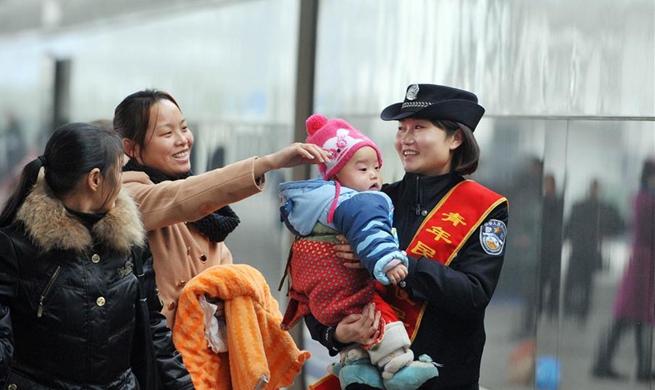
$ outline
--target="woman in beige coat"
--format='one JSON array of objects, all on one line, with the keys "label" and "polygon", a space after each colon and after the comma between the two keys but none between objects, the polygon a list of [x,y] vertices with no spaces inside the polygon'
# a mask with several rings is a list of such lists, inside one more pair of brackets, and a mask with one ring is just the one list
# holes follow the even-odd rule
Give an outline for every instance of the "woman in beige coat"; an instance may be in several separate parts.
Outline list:
[{"label": "woman in beige coat", "polygon": [[[325,162],[328,154],[313,144],[295,143],[275,153],[260,157],[253,157],[195,176],[191,174],[190,155],[195,140],[175,99],[165,91],[145,90],[128,95],[115,109],[114,127],[121,134],[126,153],[130,159],[124,167],[123,185],[139,204],[154,260],[157,282],[169,327],[173,327],[178,297],[186,281],[209,267],[232,262],[232,255],[223,241],[240,221],[228,205],[262,191],[264,187],[264,174],[271,170],[307,163]],[[221,305],[217,317],[223,313]]]}]

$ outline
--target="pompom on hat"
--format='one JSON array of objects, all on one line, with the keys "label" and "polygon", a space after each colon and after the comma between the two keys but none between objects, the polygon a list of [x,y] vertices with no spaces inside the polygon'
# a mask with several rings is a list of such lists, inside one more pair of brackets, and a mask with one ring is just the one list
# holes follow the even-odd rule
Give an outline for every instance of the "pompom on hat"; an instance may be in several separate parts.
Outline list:
[{"label": "pompom on hat", "polygon": [[411,117],[416,118],[454,121],[466,125],[473,132],[486,110],[478,104],[477,96],[470,92],[452,87],[430,84],[412,84],[407,87],[405,98],[403,102],[390,105],[381,112],[380,116],[384,121],[399,120]]},{"label": "pompom on hat", "polygon": [[321,176],[326,180],[332,179],[343,167],[355,153],[359,149],[366,146],[372,147],[375,151],[377,155],[379,165],[382,166],[382,159],[381,154],[376,144],[371,140],[342,119],[329,119],[319,114],[315,114],[306,119],[306,128],[308,136],[306,142],[315,144],[330,153],[330,161],[318,165]]}]

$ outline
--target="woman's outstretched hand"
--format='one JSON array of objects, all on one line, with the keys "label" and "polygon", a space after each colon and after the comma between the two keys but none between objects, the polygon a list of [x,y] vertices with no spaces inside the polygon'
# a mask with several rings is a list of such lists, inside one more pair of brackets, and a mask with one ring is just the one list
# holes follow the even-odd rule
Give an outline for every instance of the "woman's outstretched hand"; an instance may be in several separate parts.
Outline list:
[{"label": "woman's outstretched hand", "polygon": [[307,163],[311,163],[315,164],[327,162],[329,159],[329,153],[318,146],[310,143],[294,143],[271,155],[278,163],[277,168],[288,168]]},{"label": "woman's outstretched hand", "polygon": [[372,344],[379,336],[379,331],[378,329],[380,320],[381,312],[375,310],[375,303],[371,303],[365,306],[361,314],[350,314],[340,321],[337,326],[333,337],[339,342],[343,344],[347,344],[355,342],[364,345]]},{"label": "woman's outstretched hand", "polygon": [[329,161],[329,154],[318,146],[310,143],[302,143],[296,142],[286,147],[279,151],[262,157],[255,160],[255,177],[258,177],[271,170],[283,168],[288,168],[307,163],[315,164],[322,163]]}]

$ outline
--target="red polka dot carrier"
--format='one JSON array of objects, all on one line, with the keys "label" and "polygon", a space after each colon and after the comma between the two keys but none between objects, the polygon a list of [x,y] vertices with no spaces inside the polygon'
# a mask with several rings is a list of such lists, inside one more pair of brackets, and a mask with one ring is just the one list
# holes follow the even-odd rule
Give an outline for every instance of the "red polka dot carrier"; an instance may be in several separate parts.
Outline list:
[{"label": "red polka dot carrier", "polygon": [[333,247],[333,243],[303,239],[299,239],[294,242],[288,271],[291,281],[289,293],[290,300],[282,324],[282,329],[290,329],[299,320],[311,312],[319,322],[327,326],[335,326],[344,317],[353,313],[361,313],[364,305],[372,301],[375,289],[373,280],[366,269],[354,269],[348,268],[343,265],[347,260],[337,257]]}]

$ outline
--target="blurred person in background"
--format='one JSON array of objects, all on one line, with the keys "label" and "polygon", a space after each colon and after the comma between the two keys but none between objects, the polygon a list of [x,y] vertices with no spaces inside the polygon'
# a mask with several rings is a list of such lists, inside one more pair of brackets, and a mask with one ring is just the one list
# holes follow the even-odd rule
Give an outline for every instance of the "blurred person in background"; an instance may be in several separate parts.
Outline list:
[{"label": "blurred person in background", "polygon": [[593,179],[590,183],[587,198],[573,205],[568,221],[565,227],[565,239],[569,240],[571,249],[564,289],[564,311],[565,315],[574,317],[580,326],[585,326],[593,302],[594,276],[603,268],[602,247],[603,240],[608,237],[617,235],[623,232],[625,224],[615,206],[603,201],[600,196],[601,186],[597,179]]},{"label": "blurred person in background", "polygon": [[[191,170],[191,154],[194,144],[193,134],[176,100],[167,92],[155,90],[143,90],[127,96],[115,109],[114,127],[122,137],[126,153],[130,159],[124,167],[123,182],[126,189],[135,199],[140,209],[153,255],[158,285],[169,327],[173,328],[178,298],[184,286],[190,279],[210,267],[233,262],[232,254],[224,243],[225,239],[241,222],[229,205],[262,191],[265,184],[264,174],[272,170],[307,163],[326,162],[327,153],[315,145],[295,143],[277,152],[261,157],[253,157],[195,176]],[[219,306],[216,313],[219,318],[223,315],[223,304],[214,302]]]},{"label": "blurred person in background", "polygon": [[27,148],[22,132],[22,127],[16,115],[10,112],[6,115],[7,119],[6,128],[2,133],[1,144],[5,151],[3,161],[0,161],[0,177],[3,177],[7,174],[24,158]]},{"label": "blurred person in background", "polygon": [[[387,286],[383,298],[398,310],[412,341],[411,348],[417,356],[427,354],[440,365],[439,376],[427,382],[420,389],[479,390],[480,363],[486,339],[484,324],[485,310],[493,295],[503,264],[508,216],[507,199],[464,177],[477,171],[480,151],[473,132],[485,111],[474,93],[450,87],[430,84],[412,84],[406,89],[404,101],[392,105],[382,110],[381,119],[388,121],[398,121],[394,144],[406,174],[401,181],[386,185],[382,189],[392,200],[395,207],[393,224],[397,231],[401,248],[405,248],[409,261],[409,275],[396,286]],[[350,315],[334,327],[323,327],[310,315],[305,318],[313,338],[329,348],[333,354],[355,341],[366,345],[376,333],[378,318],[373,310],[367,310],[365,315]],[[345,244],[338,249],[346,260],[356,259]],[[354,386],[347,389],[366,389]]]},{"label": "blurred person in background", "polygon": [[4,153],[0,153],[0,204],[3,204],[6,199],[15,187],[20,175],[20,171],[24,165],[30,162],[26,156],[28,149],[23,137],[22,131],[22,127],[19,120],[11,111],[6,114],[6,129],[0,129],[0,148],[4,149]]},{"label": "blurred person in background", "polygon": [[0,372],[5,389],[143,389],[194,389],[191,379],[171,341],[171,333],[161,312],[154,283],[146,283],[141,271],[151,260],[136,204],[121,188],[121,165],[123,150],[120,138],[113,132],[86,123],[71,123],[58,128],[51,136],[42,155],[24,166],[19,184],[0,214]]},{"label": "blurred person in background", "polygon": [[643,165],[639,191],[633,204],[632,254],[617,291],[613,311],[613,321],[608,330],[601,340],[592,371],[592,376],[614,379],[628,379],[625,375],[619,373],[612,367],[612,359],[622,336],[628,329],[634,329],[637,360],[636,378],[640,381],[651,381],[652,338],[655,304],[654,294],[655,286],[655,160],[646,160]]},{"label": "blurred person in background", "polygon": [[546,313],[548,319],[555,319],[558,313],[561,266],[561,257],[563,238],[563,199],[558,195],[555,177],[551,174],[544,175],[541,221],[540,254],[539,269],[538,314]]},{"label": "blurred person in background", "polygon": [[505,261],[506,272],[502,278],[502,282],[506,290],[518,295],[521,299],[520,313],[521,319],[516,322],[516,329],[510,329],[510,338],[517,340],[531,339],[535,336],[538,301],[539,244],[540,238],[542,202],[544,197],[542,188],[543,182],[543,161],[538,157],[530,155],[521,158],[518,163],[515,177],[507,192],[507,199],[511,202],[513,234],[508,237],[506,250]]}]

